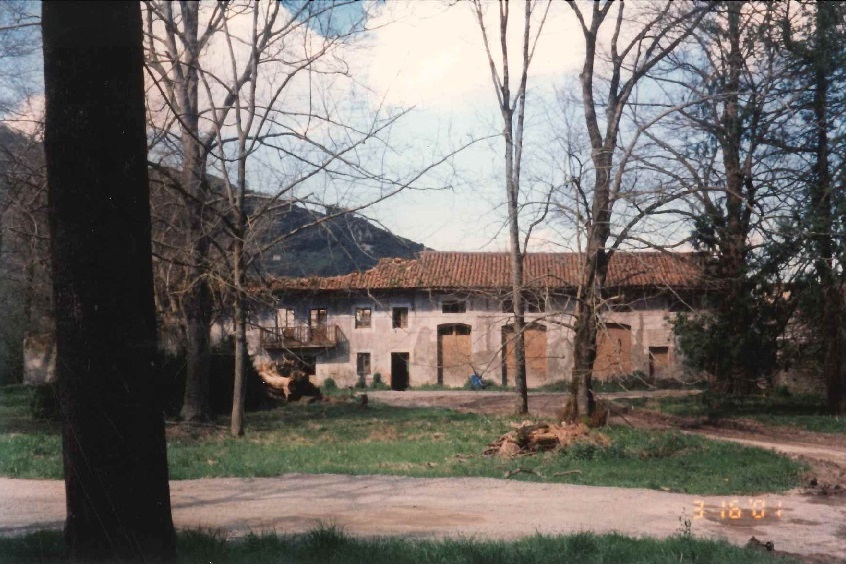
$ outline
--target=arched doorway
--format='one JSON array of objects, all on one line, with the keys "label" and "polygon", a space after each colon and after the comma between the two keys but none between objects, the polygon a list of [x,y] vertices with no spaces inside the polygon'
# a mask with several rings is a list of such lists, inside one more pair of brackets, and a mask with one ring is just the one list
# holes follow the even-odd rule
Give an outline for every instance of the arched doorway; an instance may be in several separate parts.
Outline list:
[{"label": "arched doorway", "polygon": [[600,379],[607,379],[617,376],[630,374],[632,370],[631,357],[631,327],[625,324],[607,323],[598,327],[596,340],[597,346],[596,358],[594,362],[593,376]]},{"label": "arched doorway", "polygon": [[[547,327],[536,323],[530,323],[524,327],[524,337],[527,379],[527,386],[539,386],[548,382]],[[513,325],[502,326],[502,337],[504,361],[503,366],[503,385],[513,385],[515,372],[514,339],[514,330]]]},{"label": "arched doorway", "polygon": [[463,386],[474,370],[471,363],[472,359],[471,326],[466,324],[444,324],[438,326],[438,344],[437,348],[438,362],[438,383],[448,386]]}]

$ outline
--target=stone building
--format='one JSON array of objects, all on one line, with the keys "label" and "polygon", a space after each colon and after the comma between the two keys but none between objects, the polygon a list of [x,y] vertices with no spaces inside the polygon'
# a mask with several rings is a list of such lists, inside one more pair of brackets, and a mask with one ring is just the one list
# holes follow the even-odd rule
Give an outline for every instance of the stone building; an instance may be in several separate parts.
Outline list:
[{"label": "stone building", "polygon": [[[459,388],[473,372],[498,383],[513,385],[513,319],[509,297],[510,262],[508,253],[423,252],[413,259],[382,259],[372,270],[340,276],[275,280],[273,288],[279,309],[264,316],[249,338],[255,355],[276,360],[286,357],[296,359],[318,384],[331,377],[341,386],[348,386],[377,374],[395,390],[432,383]],[[638,253],[615,253],[611,260],[594,376],[604,378],[640,371],[658,378],[671,376],[678,363],[669,319],[676,311],[697,307],[700,292],[701,270],[692,254]],[[570,378],[572,364],[572,329],[575,287],[579,279],[580,256],[569,253],[529,253],[525,258],[526,331],[527,382],[530,388]]]}]

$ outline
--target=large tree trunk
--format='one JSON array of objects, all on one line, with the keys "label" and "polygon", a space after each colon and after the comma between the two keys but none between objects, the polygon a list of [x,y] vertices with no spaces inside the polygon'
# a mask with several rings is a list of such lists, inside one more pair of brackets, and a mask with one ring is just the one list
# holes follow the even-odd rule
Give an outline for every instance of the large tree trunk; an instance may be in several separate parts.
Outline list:
[{"label": "large tree trunk", "polygon": [[609,254],[605,248],[610,234],[611,211],[610,206],[610,177],[613,147],[604,147],[593,150],[593,159],[595,171],[594,188],[594,199],[592,207],[592,215],[594,219],[589,228],[584,262],[582,266],[581,280],[576,303],[574,340],[573,345],[574,356],[571,377],[569,404],[566,415],[571,422],[593,415],[596,403],[592,389],[592,374],[596,353],[596,342],[602,297],[608,270]]},{"label": "large tree trunk", "polygon": [[[726,133],[719,138],[726,178],[725,196],[726,200],[726,213],[724,225],[718,228],[720,259],[718,267],[718,278],[724,285],[719,307],[724,311],[723,317],[732,321],[727,338],[738,342],[749,328],[744,316],[730,313],[734,306],[746,300],[745,287],[749,225],[745,192],[747,177],[742,165],[743,119],[740,115],[739,101],[740,83],[744,63],[741,48],[741,21],[744,2],[735,2],[728,5],[728,41],[727,74],[723,93],[724,103],[721,119]],[[734,366],[731,374],[720,375],[728,392],[747,394],[754,388],[754,375],[748,373],[743,366]]]},{"label": "large tree trunk", "polygon": [[[187,276],[190,288],[183,302],[187,340],[187,375],[181,417],[187,421],[201,421],[210,419],[209,388],[210,334],[212,299],[207,276],[207,258],[210,244],[208,235],[205,230],[203,206],[206,199],[206,169],[205,152],[200,141],[198,89],[199,81],[199,53],[198,40],[199,2],[179,2],[183,21],[185,49],[182,68],[182,78],[175,86],[181,111],[180,122],[183,159],[182,166],[182,185],[184,192],[183,200],[189,213],[186,234],[186,245],[191,251]],[[169,15],[171,8],[169,4],[165,6]]]},{"label": "large tree trunk", "polygon": [[828,99],[830,87],[829,75],[833,71],[832,54],[836,47],[832,45],[830,36],[836,24],[836,14],[837,6],[819,1],[816,5],[815,30],[815,50],[813,54],[814,84],[813,112],[816,130],[814,170],[809,192],[811,221],[812,246],[815,256],[815,270],[821,286],[823,303],[820,309],[819,332],[822,340],[823,358],[823,375],[826,386],[828,407],[832,413],[839,414],[846,412],[846,371],[842,369],[843,358],[841,350],[841,321],[843,317],[843,300],[839,281],[834,268],[834,230],[832,208],[832,194],[833,186],[829,160],[829,110]]},{"label": "large tree trunk", "polygon": [[43,28],[46,105],[45,147],[48,173],[50,229],[57,331],[58,383],[64,421],[63,440],[67,511],[65,535],[73,557],[83,559],[159,561],[175,555],[175,536],[171,516],[163,419],[155,389],[156,323],[153,305],[149,194],[147,173],[141,14],[139,3],[49,2],[43,3]]}]

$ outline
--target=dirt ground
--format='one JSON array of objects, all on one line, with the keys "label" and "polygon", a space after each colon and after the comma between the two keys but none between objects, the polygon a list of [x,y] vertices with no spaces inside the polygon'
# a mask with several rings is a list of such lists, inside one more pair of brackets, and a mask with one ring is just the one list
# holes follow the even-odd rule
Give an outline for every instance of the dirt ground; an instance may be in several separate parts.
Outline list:
[{"label": "dirt ground", "polygon": [[[233,537],[259,531],[304,532],[321,525],[335,525],[356,536],[463,537],[506,539],[535,534],[565,534],[578,531],[617,532],[634,536],[666,537],[686,530],[686,520],[693,535],[705,538],[723,538],[742,546],[752,537],[773,542],[777,551],[801,556],[806,563],[846,562],[846,495],[840,495],[846,472],[846,438],[784,428],[772,428],[745,420],[721,422],[720,426],[638,410],[615,417],[613,422],[651,428],[675,428],[721,440],[730,440],[772,449],[805,459],[812,467],[805,488],[782,495],[769,494],[754,498],[699,496],[648,490],[535,483],[483,478],[419,479],[391,476],[293,475],[256,479],[208,479],[170,482],[174,517],[177,528],[216,530]],[[0,479],[0,535],[17,535],[41,529],[61,529],[64,517],[64,489],[62,481]],[[401,406],[438,406],[483,413],[513,413],[514,394],[494,392],[368,392],[370,400]],[[530,403],[534,414],[553,417],[564,401],[564,394],[531,394]],[[639,396],[644,393],[605,394],[605,400]]]},{"label": "dirt ground", "polygon": [[[312,475],[292,474],[273,478],[249,479],[208,479],[171,482],[173,513],[177,528],[215,530],[234,538],[250,532],[274,531],[282,533],[306,532],[320,525],[337,525],[350,535],[365,536],[512,538],[536,534],[565,534],[579,531],[616,532],[634,536],[666,537],[683,531],[685,520],[690,520],[690,531],[697,537],[726,539],[742,546],[752,537],[774,543],[776,550],[804,556],[811,562],[846,562],[846,506],[833,499],[799,494],[765,495],[755,500],[758,518],[754,517],[746,499],[737,500],[737,520],[721,515],[723,503],[734,503],[730,498],[669,493],[649,490],[534,483],[483,478],[419,479],[391,476]],[[61,527],[64,516],[64,490],[62,481],[0,479],[0,535],[11,535]]]}]

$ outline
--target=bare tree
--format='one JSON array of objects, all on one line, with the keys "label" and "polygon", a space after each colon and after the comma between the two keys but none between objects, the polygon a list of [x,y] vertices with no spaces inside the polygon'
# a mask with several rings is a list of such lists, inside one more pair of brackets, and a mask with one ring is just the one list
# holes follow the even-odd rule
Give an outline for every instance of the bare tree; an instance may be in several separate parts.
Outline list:
[{"label": "bare tree", "polygon": [[520,188],[521,168],[523,158],[526,97],[529,67],[549,10],[550,2],[541,3],[541,15],[537,30],[532,38],[531,24],[538,2],[525,0],[521,63],[516,90],[512,89],[509,50],[507,39],[510,9],[510,3],[504,0],[498,2],[498,24],[499,58],[495,61],[494,49],[489,40],[483,6],[481,0],[474,0],[474,9],[483,40],[489,64],[491,77],[502,121],[502,135],[505,145],[504,160],[511,271],[511,300],[513,317],[515,385],[518,396],[518,413],[528,413],[525,348],[525,316],[523,259],[525,250],[522,245],[519,221],[521,192]]},{"label": "bare tree", "polygon": [[[707,12],[708,7],[682,2],[654,3],[631,10],[638,17],[626,20],[627,4],[607,1],[584,4],[569,0],[569,5],[578,20],[585,44],[585,57],[579,77],[584,118],[590,145],[593,179],[591,188],[582,192],[583,205],[588,214],[583,218],[585,233],[584,262],[576,298],[574,349],[571,395],[568,418],[575,419],[594,413],[595,401],[592,391],[592,369],[596,354],[596,342],[599,312],[608,273],[608,266],[613,250],[608,248],[615,202],[618,197],[625,167],[615,161],[620,140],[622,119],[639,83],[693,31]],[[603,70],[599,36],[604,33],[609,33],[607,69]],[[602,82],[599,75],[606,70],[607,80]]]},{"label": "bare tree", "polygon": [[149,203],[146,150],[141,6],[133,3],[108,4],[48,2],[43,4],[43,25],[46,104],[45,148],[48,178],[53,279],[56,310],[59,396],[63,418],[63,445],[67,508],[65,536],[73,558],[83,560],[133,560],[156,561],[175,557],[175,533],[171,516],[163,416],[155,394],[156,321],[153,303]]}]

